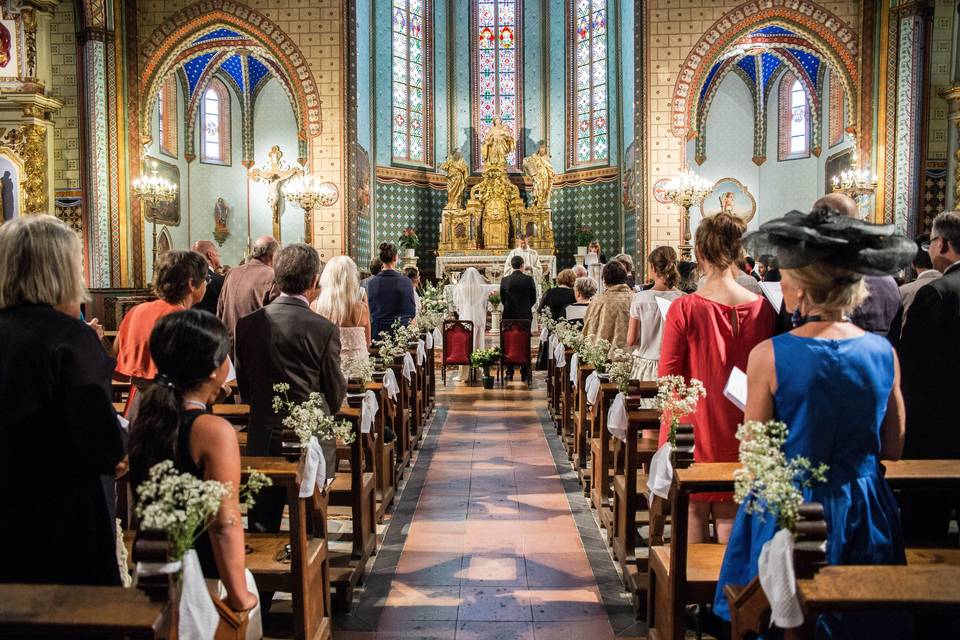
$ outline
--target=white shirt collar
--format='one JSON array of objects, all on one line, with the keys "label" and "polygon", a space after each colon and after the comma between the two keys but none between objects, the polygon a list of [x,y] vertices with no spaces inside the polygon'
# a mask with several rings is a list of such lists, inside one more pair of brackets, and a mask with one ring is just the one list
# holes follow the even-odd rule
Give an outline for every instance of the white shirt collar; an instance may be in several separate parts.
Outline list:
[{"label": "white shirt collar", "polygon": [[310,304],[308,299],[303,295],[293,295],[284,293],[280,293],[278,298],[290,298],[297,299],[302,301],[309,307]]}]

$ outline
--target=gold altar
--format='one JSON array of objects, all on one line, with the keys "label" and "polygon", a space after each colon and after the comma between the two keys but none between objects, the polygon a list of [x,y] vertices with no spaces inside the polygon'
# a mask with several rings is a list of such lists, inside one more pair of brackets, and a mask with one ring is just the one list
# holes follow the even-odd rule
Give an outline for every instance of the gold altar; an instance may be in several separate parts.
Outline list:
[{"label": "gold altar", "polygon": [[512,132],[497,119],[483,143],[481,153],[484,164],[481,181],[471,188],[465,207],[461,207],[468,167],[458,152],[450,156],[441,166],[448,176],[448,201],[442,214],[438,254],[500,255],[511,249],[518,234],[525,236],[531,248],[551,255],[555,248],[549,197],[549,192],[552,186],[553,170],[542,148],[534,155],[524,161],[524,168],[533,176],[535,186],[546,185],[534,197],[530,207],[525,204],[518,187],[510,181],[507,171],[506,157],[515,148]]}]

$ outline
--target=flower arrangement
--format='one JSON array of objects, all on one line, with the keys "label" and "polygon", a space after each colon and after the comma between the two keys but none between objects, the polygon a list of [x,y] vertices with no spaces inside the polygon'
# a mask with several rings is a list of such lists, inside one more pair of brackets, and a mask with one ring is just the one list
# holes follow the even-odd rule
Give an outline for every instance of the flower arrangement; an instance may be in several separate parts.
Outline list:
[{"label": "flower arrangement", "polygon": [[582,223],[578,223],[574,231],[576,245],[582,247],[587,246],[595,237],[594,233],[590,227]]},{"label": "flower arrangement", "polygon": [[352,379],[368,382],[372,380],[373,374],[373,366],[368,354],[363,353],[349,356],[341,360],[341,370],[345,378],[349,380]]},{"label": "flower arrangement", "polygon": [[312,437],[322,440],[336,439],[347,444],[353,443],[355,437],[351,424],[345,420],[337,420],[329,414],[326,402],[322,395],[313,391],[304,402],[298,403],[290,401],[287,395],[290,387],[288,383],[273,384],[273,391],[283,396],[273,396],[273,408],[275,413],[287,412],[287,416],[283,419],[282,424],[295,432],[301,443],[306,446]]},{"label": "flower arrangement", "polygon": [[630,381],[633,379],[634,357],[628,352],[618,348],[613,353],[610,357],[610,363],[607,372],[612,382],[617,385],[620,392],[627,393]]},{"label": "flower arrangement", "polygon": [[[165,460],[150,468],[147,479],[138,487],[136,512],[142,528],[164,531],[173,546],[173,561],[180,560],[209,525],[213,517],[219,510],[224,499],[230,495],[232,488],[229,483],[223,483],[213,480],[202,480],[188,473],[179,473],[174,467],[173,460]],[[249,475],[248,482],[240,488],[241,504],[249,508],[253,505],[255,495],[264,487],[272,485],[272,481],[262,473],[253,471]]]},{"label": "flower arrangement", "polygon": [[417,326],[424,331],[432,331],[441,325],[443,321],[450,313],[450,304],[444,294],[443,287],[428,282],[423,286],[420,294],[421,308],[416,320]]},{"label": "flower arrangement", "polygon": [[581,361],[593,367],[598,374],[605,374],[610,364],[609,357],[612,344],[608,341],[602,338],[593,340],[584,340],[578,351]]},{"label": "flower arrangement", "polygon": [[407,227],[402,232],[398,240],[398,244],[405,249],[416,249],[420,246],[421,242],[415,230],[411,227]]},{"label": "flower arrangement", "polygon": [[538,322],[539,326],[546,328],[550,333],[554,333],[557,322],[547,308],[545,308],[538,313]]},{"label": "flower arrangement", "polygon": [[655,407],[662,412],[669,415],[670,423],[669,442],[674,447],[676,443],[676,433],[681,417],[694,412],[700,399],[706,397],[706,391],[701,381],[692,377],[688,385],[683,376],[673,375],[660,377],[658,381],[658,391],[655,401]]},{"label": "flower arrangement", "polygon": [[501,297],[499,291],[492,291],[488,296],[488,301],[492,307],[496,310],[501,303]]},{"label": "flower arrangement", "polygon": [[471,367],[484,370],[484,375],[489,375],[488,372],[490,366],[498,361],[501,355],[499,347],[474,350],[471,355]]},{"label": "flower arrangement", "polygon": [[387,363],[396,358],[401,358],[404,354],[408,352],[410,342],[417,339],[417,330],[412,327],[403,325],[399,319],[394,322],[389,331],[381,333],[380,338],[373,343],[379,346],[381,359],[382,357]]},{"label": "flower arrangement", "polygon": [[793,530],[803,501],[802,487],[809,487],[815,482],[825,482],[829,467],[824,463],[814,468],[809,459],[799,456],[788,459],[782,448],[789,432],[785,423],[777,421],[762,422],[747,421],[738,428],[736,436],[739,441],[739,457],[743,466],[734,472],[736,503],[744,504],[746,513],[775,514],[780,528]]},{"label": "flower arrangement", "polygon": [[554,333],[559,341],[566,347],[578,352],[581,350],[585,339],[580,326],[564,319],[556,322],[554,326]]}]

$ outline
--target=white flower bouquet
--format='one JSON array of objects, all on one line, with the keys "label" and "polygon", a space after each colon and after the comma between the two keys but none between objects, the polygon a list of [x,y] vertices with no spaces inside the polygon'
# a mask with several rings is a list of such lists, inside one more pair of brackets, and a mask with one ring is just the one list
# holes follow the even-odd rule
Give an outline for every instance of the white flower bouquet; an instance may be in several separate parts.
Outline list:
[{"label": "white flower bouquet", "polygon": [[584,340],[578,350],[580,361],[593,367],[598,374],[605,374],[610,364],[609,356],[611,349],[611,343],[603,338]]},{"label": "white flower bouquet", "polygon": [[388,363],[394,359],[403,357],[404,354],[408,352],[410,342],[417,339],[418,333],[416,328],[402,325],[400,321],[396,320],[389,331],[381,333],[381,337],[374,342],[380,348],[380,356]]},{"label": "white flower bouquet", "polygon": [[545,328],[552,334],[555,330],[557,322],[558,321],[554,320],[549,310],[545,308],[538,313],[538,325]]},{"label": "white flower bouquet", "polygon": [[318,441],[336,439],[346,444],[352,443],[355,438],[352,426],[347,420],[337,420],[328,413],[329,410],[322,395],[313,391],[304,402],[296,403],[288,399],[289,384],[281,383],[273,385],[273,390],[282,396],[273,396],[273,408],[275,413],[287,412],[282,422],[284,426],[294,431],[304,448],[309,444],[311,438],[315,437]]},{"label": "white flower bouquet", "polygon": [[678,375],[662,376],[658,380],[658,391],[655,401],[655,407],[670,417],[670,425],[669,442],[674,447],[676,443],[676,432],[682,416],[690,414],[694,412],[700,400],[706,396],[706,391],[701,381],[692,377],[688,385],[683,376]]},{"label": "white flower bouquet", "polygon": [[633,379],[634,359],[633,355],[628,352],[618,348],[613,353],[610,357],[609,363],[607,371],[609,375],[611,382],[617,385],[620,392],[626,394],[629,386],[629,382]]},{"label": "white flower bouquet", "polygon": [[341,360],[341,370],[346,380],[355,379],[365,382],[371,381],[373,376],[373,366],[368,354],[362,353],[363,354],[351,355]]},{"label": "white flower bouquet", "polygon": [[573,324],[564,319],[556,322],[554,329],[554,333],[559,341],[567,348],[571,349],[578,352],[582,349],[585,339],[582,333],[582,329],[579,325]]},{"label": "white flower bouquet", "polygon": [[803,501],[802,487],[809,487],[815,482],[825,482],[829,467],[822,463],[815,468],[806,457],[798,456],[788,459],[782,448],[789,432],[786,424],[778,421],[761,422],[749,421],[739,426],[736,436],[739,441],[739,456],[742,467],[734,472],[735,488],[734,500],[743,505],[747,513],[768,514],[775,515],[780,528],[793,530]]},{"label": "white flower bouquet", "polygon": [[[230,484],[211,480],[201,480],[188,473],[179,473],[174,467],[173,460],[166,460],[151,467],[147,479],[138,487],[136,512],[142,528],[164,531],[174,547],[172,561],[181,560],[186,552],[193,547],[195,540],[209,525],[212,518],[219,510],[223,501],[232,491]],[[253,505],[255,494],[264,487],[272,484],[271,480],[259,472],[250,472],[248,482],[240,488],[240,503],[248,507]]]},{"label": "white flower bouquet", "polygon": [[445,296],[442,285],[435,285],[427,282],[422,288],[420,295],[421,308],[416,321],[419,328],[424,331],[432,331],[441,325],[444,319],[449,315],[451,306]]}]

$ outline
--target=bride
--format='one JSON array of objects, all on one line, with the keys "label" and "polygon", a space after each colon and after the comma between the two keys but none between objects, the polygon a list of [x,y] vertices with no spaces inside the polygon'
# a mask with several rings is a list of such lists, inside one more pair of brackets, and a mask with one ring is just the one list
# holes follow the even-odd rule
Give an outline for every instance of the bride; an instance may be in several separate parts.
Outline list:
[{"label": "bride", "polygon": [[[453,302],[457,310],[460,320],[465,320],[473,322],[473,350],[483,349],[487,312],[487,282],[476,268],[470,267],[464,272],[454,290],[453,295]],[[467,378],[462,368],[460,374],[461,379]]]}]

